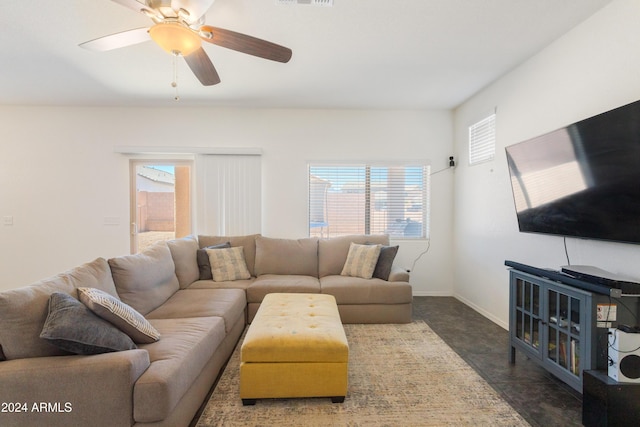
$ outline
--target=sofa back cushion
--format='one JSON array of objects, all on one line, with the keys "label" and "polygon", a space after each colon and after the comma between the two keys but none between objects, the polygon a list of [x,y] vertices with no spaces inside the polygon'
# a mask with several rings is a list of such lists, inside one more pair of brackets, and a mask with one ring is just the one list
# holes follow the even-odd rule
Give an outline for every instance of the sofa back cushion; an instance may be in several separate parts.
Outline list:
[{"label": "sofa back cushion", "polygon": [[[107,260],[103,258],[98,258],[93,261],[82,265],[64,273],[69,279],[74,288],[86,287],[99,289],[119,299],[116,289]],[[75,293],[72,296],[77,297]]]},{"label": "sofa back cushion", "polygon": [[169,248],[175,265],[175,273],[178,279],[180,288],[183,289],[187,287],[195,281],[199,280],[199,270],[197,260],[197,256],[198,244],[197,239],[193,236],[188,236],[180,239],[172,240],[166,242]]},{"label": "sofa back cushion", "polygon": [[256,276],[268,274],[291,275],[302,275],[318,277],[318,238],[305,238],[296,240],[288,239],[281,239],[269,238],[260,236],[256,240],[256,255],[255,268]]},{"label": "sofa back cushion", "polygon": [[48,306],[50,295],[56,292],[62,292],[72,295],[75,291],[69,280],[64,275],[60,275],[26,287],[0,292],[0,344],[7,360],[35,357],[43,357],[70,354],[40,338],[40,334],[45,323],[48,313]]},{"label": "sofa back cushion", "polygon": [[109,259],[109,263],[117,292],[121,300],[132,307],[144,316],[161,305],[179,289],[179,283],[175,271],[175,266],[168,246],[165,242],[161,242],[138,254],[122,256]]},{"label": "sofa back cushion", "polygon": [[75,298],[77,295],[76,288],[84,286],[100,289],[112,295],[117,296],[107,261],[101,257],[91,262],[84,264],[68,271],[26,287],[0,292],[0,346],[7,360],[34,357],[43,357],[68,354],[39,337],[47,318],[49,301],[51,294],[58,292],[69,294]]},{"label": "sofa back cushion", "polygon": [[222,244],[229,242],[231,247],[237,247],[241,246],[243,247],[245,262],[251,276],[256,276],[255,271],[256,247],[256,238],[260,236],[259,234],[252,234],[254,235],[238,236],[213,236],[199,235],[198,240],[200,249],[207,247]]},{"label": "sofa back cushion", "polygon": [[320,278],[331,275],[340,275],[343,269],[349,250],[351,243],[364,244],[372,244],[389,245],[389,235],[349,235],[325,239],[320,239],[318,243],[318,273]]}]

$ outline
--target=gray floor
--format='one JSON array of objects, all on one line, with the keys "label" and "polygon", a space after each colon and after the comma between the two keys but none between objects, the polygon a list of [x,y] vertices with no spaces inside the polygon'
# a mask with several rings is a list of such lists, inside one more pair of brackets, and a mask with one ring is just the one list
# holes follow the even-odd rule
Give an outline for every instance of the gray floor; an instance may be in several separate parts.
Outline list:
[{"label": "gray floor", "polygon": [[413,315],[415,319],[422,319],[455,351],[487,381],[516,410],[533,426],[581,426],[582,410],[582,402],[581,395],[518,352],[515,365],[508,364],[508,332],[453,297],[414,297]]}]

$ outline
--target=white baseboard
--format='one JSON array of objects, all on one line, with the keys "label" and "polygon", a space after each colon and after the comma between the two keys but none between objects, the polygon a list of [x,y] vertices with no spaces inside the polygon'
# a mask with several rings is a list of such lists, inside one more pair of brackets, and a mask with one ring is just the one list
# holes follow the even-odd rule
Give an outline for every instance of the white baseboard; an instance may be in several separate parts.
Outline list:
[{"label": "white baseboard", "polygon": [[475,305],[475,304],[459,295],[454,294],[453,297],[457,299],[466,305],[470,307],[482,315],[495,323],[503,328],[503,329],[508,330],[509,328],[508,323],[505,324],[502,320],[496,317],[492,314]]},{"label": "white baseboard", "polygon": [[450,297],[454,296],[449,292],[445,291],[414,291],[412,296],[431,296],[446,297]]},{"label": "white baseboard", "polygon": [[459,295],[453,294],[449,292],[443,291],[414,291],[412,296],[419,296],[442,297],[453,297],[457,299],[466,305],[470,307],[482,315],[506,330],[508,330],[508,323],[505,323],[500,319],[494,316],[494,315],[479,307],[470,301],[464,298]]}]

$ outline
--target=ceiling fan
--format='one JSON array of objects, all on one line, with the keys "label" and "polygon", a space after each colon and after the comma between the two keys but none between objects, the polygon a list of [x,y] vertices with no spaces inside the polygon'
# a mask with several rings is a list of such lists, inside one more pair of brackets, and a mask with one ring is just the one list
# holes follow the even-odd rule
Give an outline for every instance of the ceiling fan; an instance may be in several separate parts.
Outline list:
[{"label": "ceiling fan", "polygon": [[209,57],[202,47],[201,41],[207,42],[230,49],[262,58],[284,63],[290,60],[292,53],[290,49],[261,39],[221,28],[205,25],[205,14],[216,0],[111,0],[117,3],[148,16],[154,23],[151,27],[138,28],[102,37],[80,44],[81,47],[96,51],[106,51],[152,40],[169,53],[183,56],[189,67],[201,83],[206,86],[214,85],[221,82],[219,76]]}]

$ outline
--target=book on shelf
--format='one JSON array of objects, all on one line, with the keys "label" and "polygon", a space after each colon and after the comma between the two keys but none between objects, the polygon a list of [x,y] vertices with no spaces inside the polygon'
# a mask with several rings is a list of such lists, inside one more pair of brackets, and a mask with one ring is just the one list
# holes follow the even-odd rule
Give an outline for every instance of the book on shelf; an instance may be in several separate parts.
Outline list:
[{"label": "book on shelf", "polygon": [[580,356],[579,341],[571,338],[570,353],[570,360],[571,364],[570,369],[573,374],[578,376],[580,371],[580,366],[579,362]]},{"label": "book on shelf", "polygon": [[560,340],[559,345],[559,358],[558,363],[562,366],[566,368],[568,368],[567,361],[567,350],[566,341],[564,340]]}]

